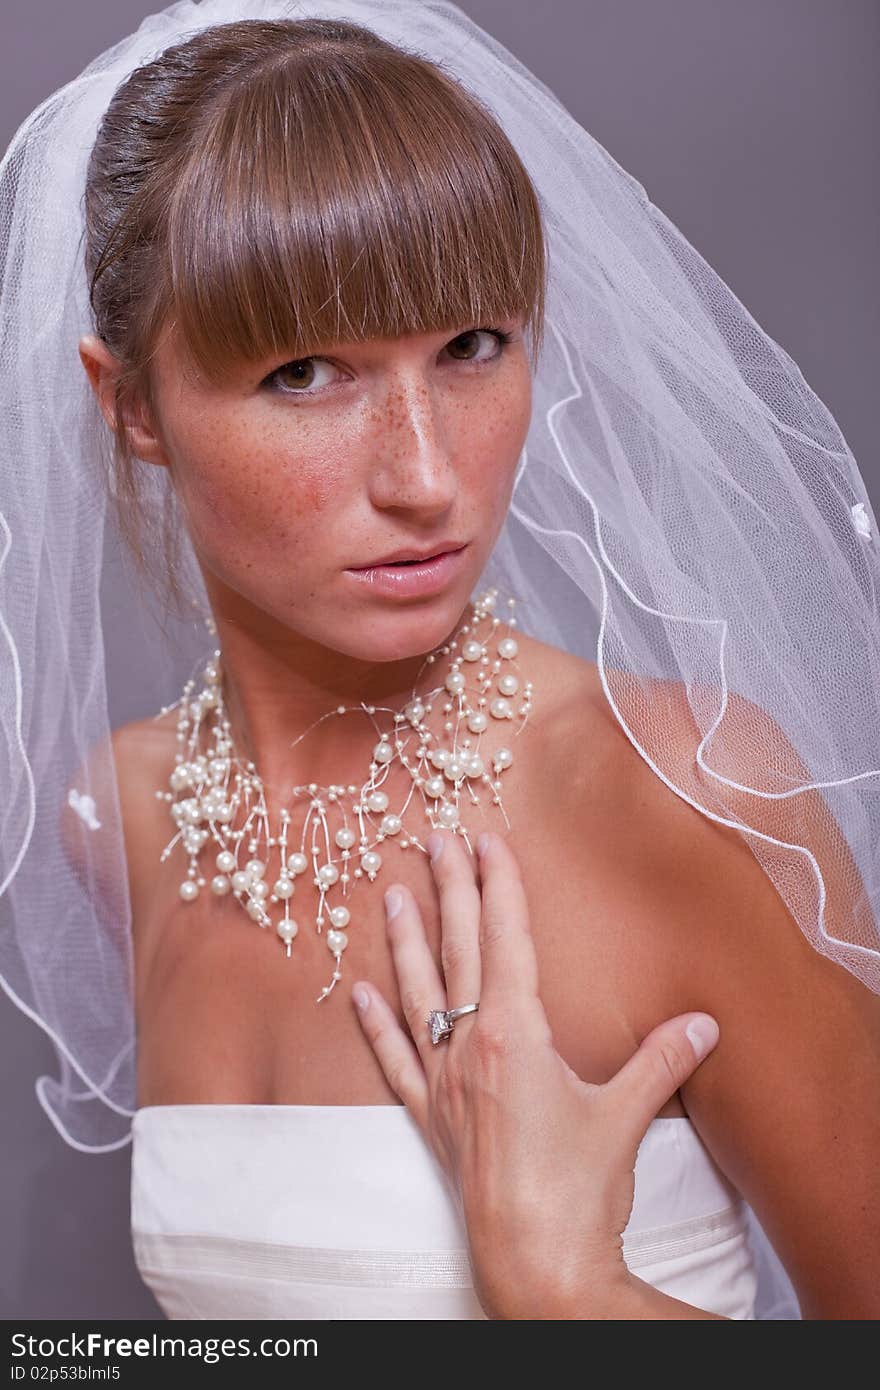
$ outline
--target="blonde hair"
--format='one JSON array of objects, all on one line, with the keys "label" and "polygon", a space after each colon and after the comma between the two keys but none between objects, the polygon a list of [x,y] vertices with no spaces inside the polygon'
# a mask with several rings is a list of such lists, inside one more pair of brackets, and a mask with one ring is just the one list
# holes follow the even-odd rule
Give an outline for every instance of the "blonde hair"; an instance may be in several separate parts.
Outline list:
[{"label": "blonde hair", "polygon": [[442,68],[354,23],[315,20],[239,21],[205,29],[131,73],[109,102],[90,156],[85,194],[86,262],[95,330],[122,364],[116,388],[112,470],[118,527],[140,570],[176,605],[179,517],[172,503],[162,521],[160,573],[148,573],[139,486],[145,466],[132,457],[124,419],[135,400],[153,413],[156,402],[149,364],[164,327],[173,322],[180,352],[207,381],[218,386],[236,366],[284,353],[292,360],[310,355],[321,345],[493,324],[497,318],[523,315],[534,363],[541,348],[547,267],[539,199],[518,155],[488,109]]}]

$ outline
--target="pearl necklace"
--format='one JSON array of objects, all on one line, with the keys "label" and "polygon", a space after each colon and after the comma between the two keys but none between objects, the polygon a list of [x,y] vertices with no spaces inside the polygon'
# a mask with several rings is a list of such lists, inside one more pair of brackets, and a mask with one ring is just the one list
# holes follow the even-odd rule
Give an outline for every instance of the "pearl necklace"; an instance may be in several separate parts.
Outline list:
[{"label": "pearl necklace", "polygon": [[[263,785],[253,762],[237,758],[223,699],[219,648],[203,668],[204,688],[193,697],[195,681],[189,679],[179,700],[159,713],[164,714],[179,705],[176,764],[169,777],[170,791],[158,790],[155,795],[166,802],[178,830],[160,856],[163,863],[179,840],[189,857],[188,875],[178,889],[183,902],[194,902],[206,884],[197,863],[209,841],[216,871],[210,881],[210,892],[220,898],[232,893],[253,921],[265,929],[273,925],[266,904],[282,904],[283,914],[273,927],[289,958],[299,925],[289,912],[297,878],[309,871],[319,897],[316,925],[319,936],[325,923],[325,904],[338,883],[343,899],[349,896],[352,879],[374,881],[384,861],[376,846],[395,839],[402,850],[412,846],[428,853],[413,829],[404,830],[403,819],[416,788],[421,792],[424,814],[432,828],[443,827],[462,834],[473,853],[459,814],[462,794],[479,805],[472,783],[485,783],[510,828],[500,795],[500,775],[512,765],[514,755],[508,746],[495,750],[492,777],[479,753],[480,739],[491,719],[514,719],[512,697],[519,691],[519,676],[504,667],[516,659],[514,599],[508,599],[507,635],[497,636],[502,620],[494,614],[498,591],[492,588],[472,605],[471,621],[463,624],[449,643],[428,654],[419,671],[457,649],[459,633],[464,640],[442,684],[420,697],[414,694],[402,711],[377,707],[393,716],[394,728],[383,734],[375,722],[376,705],[338,706],[314,722],[292,746],[328,717],[359,709],[370,717],[378,735],[365,784],[319,786],[313,783],[292,788],[293,797],[309,797],[310,803],[298,850],[288,846],[289,810],[281,809],[278,833],[271,832]],[[349,908],[342,902],[330,907],[326,943],[335,958],[334,976],[315,1001],[320,1003],[341,977],[341,955],[348,944]],[[388,812],[389,796],[380,788],[398,758],[413,782],[400,812]],[[428,723],[434,695],[444,695],[442,734],[437,738]],[[523,728],[531,710],[533,683],[526,681],[518,714]],[[277,849],[280,867],[271,891],[266,876],[273,850]],[[331,805],[341,814],[342,825],[331,835],[326,812]],[[468,697],[466,669],[476,667],[476,695]],[[349,824],[344,803],[346,794],[355,798],[349,810],[358,823],[358,834]],[[407,745],[416,737],[419,750],[412,761],[406,760]],[[462,722],[477,741],[457,742]],[[230,828],[241,804],[246,812],[243,826]],[[240,865],[241,846],[247,836],[248,861]],[[208,728],[208,750],[201,750],[202,725]],[[488,641],[497,638],[497,658],[488,655]],[[369,833],[375,815],[382,817],[372,842]],[[479,626],[490,622],[488,637],[479,636]],[[361,862],[349,873],[353,849]],[[339,862],[332,858],[331,844],[340,850]],[[210,616],[206,626],[216,635],[216,625]]]}]

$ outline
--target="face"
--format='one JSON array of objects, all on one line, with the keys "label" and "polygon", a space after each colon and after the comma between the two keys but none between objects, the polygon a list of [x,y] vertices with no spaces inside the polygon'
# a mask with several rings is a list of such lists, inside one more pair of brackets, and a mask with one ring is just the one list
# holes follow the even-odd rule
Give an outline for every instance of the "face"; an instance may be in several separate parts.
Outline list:
[{"label": "face", "polygon": [[[218,389],[183,373],[171,336],[163,340],[155,359],[158,419],[131,432],[136,457],[170,469],[214,610],[283,644],[285,631],[372,664],[426,651],[444,639],[467,605],[504,521],[531,414],[531,378],[520,318],[491,325],[512,337],[506,346],[492,330],[463,325],[459,330],[333,346],[295,362],[281,356],[241,370],[232,383]],[[347,573],[403,548],[440,549],[450,542],[467,544],[442,588],[429,595],[393,597]]]}]

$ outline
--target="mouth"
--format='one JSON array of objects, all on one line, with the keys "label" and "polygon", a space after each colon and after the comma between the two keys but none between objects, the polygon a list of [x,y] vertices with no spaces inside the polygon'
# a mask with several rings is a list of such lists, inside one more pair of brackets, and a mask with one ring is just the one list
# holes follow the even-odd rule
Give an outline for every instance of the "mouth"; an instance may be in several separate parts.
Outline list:
[{"label": "mouth", "polygon": [[449,540],[441,543],[436,550],[428,554],[421,554],[414,551],[400,550],[391,555],[362,566],[349,568],[356,572],[405,565],[409,566],[428,563],[446,554],[452,554],[464,549],[467,543]]},{"label": "mouth", "polygon": [[439,552],[427,557],[397,560],[345,570],[351,577],[369,586],[375,594],[396,597],[422,597],[442,591],[461,569],[462,559],[468,547],[467,543],[457,548]]}]

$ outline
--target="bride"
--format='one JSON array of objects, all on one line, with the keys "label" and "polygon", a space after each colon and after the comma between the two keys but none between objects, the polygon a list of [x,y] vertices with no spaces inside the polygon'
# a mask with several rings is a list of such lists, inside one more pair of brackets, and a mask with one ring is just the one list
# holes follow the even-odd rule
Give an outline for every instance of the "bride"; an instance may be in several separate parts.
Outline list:
[{"label": "bride", "polygon": [[[91,309],[76,338],[95,417],[57,438],[80,474],[78,526],[107,506],[140,571],[183,625],[195,594],[203,622],[184,628],[187,682],[172,692],[172,663],[143,677],[162,708],[108,732],[105,709],[59,726],[82,757],[36,779],[61,805],[59,871],[79,893],[82,955],[69,937],[68,985],[89,970],[92,1021],[39,983],[34,952],[19,990],[87,1091],[42,1097],[66,1138],[94,1151],[132,1139],[132,1234],[139,1271],[171,1318],[737,1317],[797,1315],[839,1319],[876,1316],[878,984],[876,920],[856,852],[877,744],[849,744],[847,710],[830,704],[797,742],[772,716],[774,686],[803,708],[823,677],[760,627],[780,546],[766,507],[770,473],[805,508],[777,432],[743,426],[760,386],[758,338],[737,367],[730,319],[663,298],[696,267],[635,232],[656,210],[630,199],[628,177],[590,140],[595,204],[568,190],[564,169],[539,163],[541,132],[577,131],[585,186],[587,137],[524,68],[451,6],[205,4],[168,10],[95,65],[80,271]],[[480,899],[491,891],[514,960],[534,963],[536,991],[510,968],[501,1005],[464,1016],[438,1045],[430,1040],[425,1011],[480,1002]],[[800,379],[800,440],[846,455]],[[745,489],[735,470],[748,442],[754,505],[726,556],[714,555]],[[526,1230],[509,1278],[529,1295],[492,1299],[511,1249],[475,1230]],[[724,665],[705,619],[732,609],[732,574],[745,594]],[[84,707],[105,660],[69,647]],[[565,1304],[553,1281],[570,1244],[586,1277]],[[3,602],[27,672],[27,597]],[[604,1272],[622,1258],[643,1293],[616,1300]],[[687,1014],[717,1022],[694,1055],[680,1046]],[[28,856],[9,885],[20,935],[27,917]],[[97,485],[86,444],[102,430],[109,467]],[[661,580],[673,533],[682,570],[674,588]],[[797,371],[764,336],[779,382]],[[367,1014],[353,1007],[353,983],[367,985]],[[528,995],[531,1045],[516,1041]],[[481,867],[471,854],[481,831],[491,836]],[[92,601],[65,622],[98,622]]]}]

